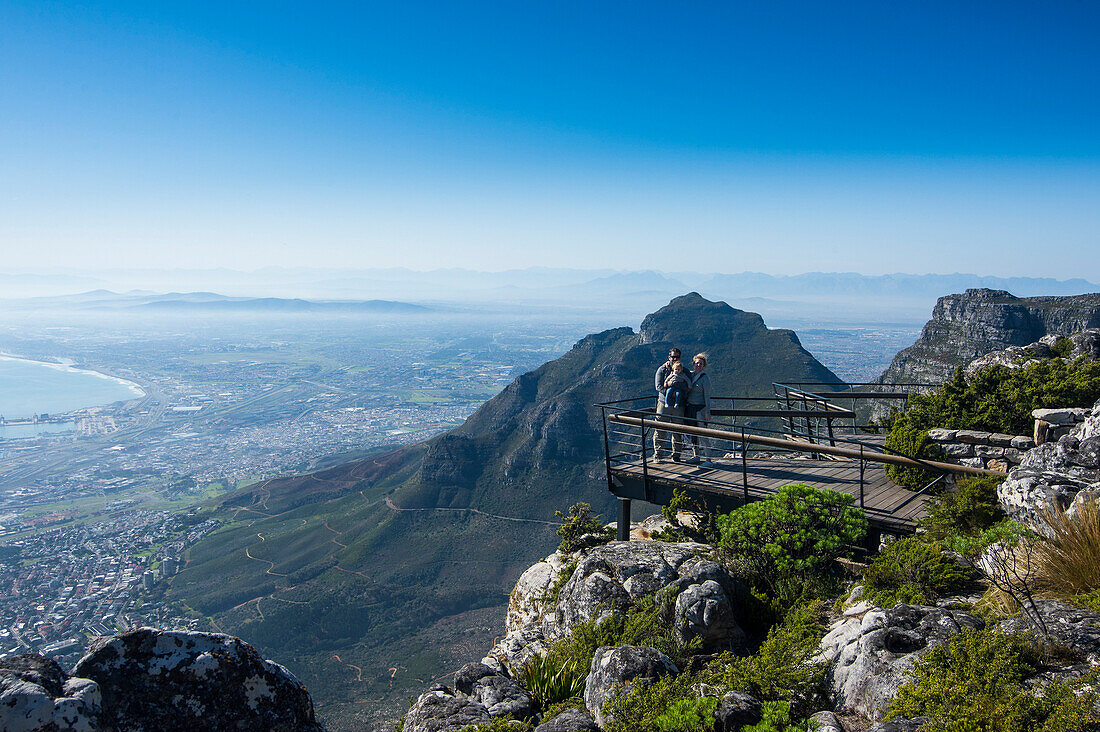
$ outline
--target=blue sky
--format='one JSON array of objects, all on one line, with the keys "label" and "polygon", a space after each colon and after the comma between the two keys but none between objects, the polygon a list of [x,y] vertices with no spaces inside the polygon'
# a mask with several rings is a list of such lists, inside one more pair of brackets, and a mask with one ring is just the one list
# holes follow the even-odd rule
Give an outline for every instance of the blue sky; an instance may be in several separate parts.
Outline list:
[{"label": "blue sky", "polygon": [[0,249],[7,269],[58,266],[233,267],[316,265],[504,268],[541,265],[741,271],[973,272],[998,275],[1095,276],[1100,260],[1100,6],[1092,2],[732,3],[559,2],[545,3],[104,3],[0,2]]}]

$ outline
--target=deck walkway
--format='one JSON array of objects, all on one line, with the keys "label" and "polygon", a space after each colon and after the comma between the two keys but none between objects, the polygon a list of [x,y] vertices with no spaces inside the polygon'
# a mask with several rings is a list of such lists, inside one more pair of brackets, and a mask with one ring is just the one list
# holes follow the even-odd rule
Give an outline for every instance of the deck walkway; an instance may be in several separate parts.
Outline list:
[{"label": "deck walkway", "polygon": [[[703,493],[721,506],[744,504],[746,491],[750,502],[768,497],[786,484],[803,483],[852,495],[858,507],[860,500],[860,462],[855,460],[822,460],[791,458],[781,459],[750,458],[745,461],[743,473],[741,459],[720,459],[698,464],[648,460],[644,470],[640,459],[617,461],[611,468],[611,477],[617,496],[665,504],[672,488],[681,488],[693,493]],[[865,463],[863,478],[863,509],[872,528],[891,533],[911,533],[926,514],[927,494],[917,495],[913,491],[898,486],[887,478],[881,464]],[[647,494],[642,473],[648,473],[650,486]]]}]

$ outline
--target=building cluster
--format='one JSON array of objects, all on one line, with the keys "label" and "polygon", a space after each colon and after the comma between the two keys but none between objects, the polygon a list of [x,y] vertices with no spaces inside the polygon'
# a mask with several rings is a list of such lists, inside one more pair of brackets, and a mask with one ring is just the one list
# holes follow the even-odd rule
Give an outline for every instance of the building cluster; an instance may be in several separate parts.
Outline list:
[{"label": "building cluster", "polygon": [[192,628],[197,622],[184,617],[163,602],[156,591],[158,583],[179,571],[182,551],[218,526],[214,520],[200,520],[196,513],[180,514],[136,509],[118,512],[110,519],[36,533],[4,544],[0,558],[0,657],[34,651],[70,660],[80,654],[90,639],[144,625],[175,628]]}]

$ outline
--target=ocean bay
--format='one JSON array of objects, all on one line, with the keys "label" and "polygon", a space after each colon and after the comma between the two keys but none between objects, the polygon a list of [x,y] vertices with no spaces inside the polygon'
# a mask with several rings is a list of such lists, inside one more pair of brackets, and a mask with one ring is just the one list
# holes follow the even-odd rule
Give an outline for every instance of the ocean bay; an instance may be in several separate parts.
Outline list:
[{"label": "ocean bay", "polygon": [[36,415],[65,413],[88,407],[100,406],[141,397],[145,394],[136,384],[110,376],[61,364],[41,362],[5,356],[0,358],[0,413],[6,420],[27,419]]}]

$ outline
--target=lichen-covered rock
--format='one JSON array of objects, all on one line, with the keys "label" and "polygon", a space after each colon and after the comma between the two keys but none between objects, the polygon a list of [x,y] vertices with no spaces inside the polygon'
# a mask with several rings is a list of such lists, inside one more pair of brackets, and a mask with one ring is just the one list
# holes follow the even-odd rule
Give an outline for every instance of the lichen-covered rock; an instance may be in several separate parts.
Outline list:
[{"label": "lichen-covered rock", "polygon": [[165,631],[144,628],[96,641],[74,668],[74,675],[95,681],[102,695],[102,725],[137,732],[144,730],[195,732],[202,730],[250,730],[270,732],[321,730],[314,716],[313,702],[303,685],[286,668],[261,658],[253,647],[233,636],[204,633]]},{"label": "lichen-covered rock", "polygon": [[[1043,621],[1051,640],[1064,647],[1070,649],[1090,665],[1100,664],[1100,614],[1095,613],[1070,606],[1056,600],[1043,599],[1035,601],[1035,609]],[[1004,632],[1034,635],[1038,632],[1024,616],[1004,620],[999,627]]]},{"label": "lichen-covered rock", "polygon": [[471,694],[475,683],[482,678],[500,674],[497,670],[483,663],[473,662],[465,665],[455,672],[454,677],[454,685],[456,690],[467,695]]},{"label": "lichen-covered rock", "polygon": [[898,688],[907,681],[912,664],[931,648],[944,642],[965,628],[979,629],[985,626],[982,620],[968,613],[927,606],[902,605],[885,610],[872,610],[862,616],[854,615],[846,616],[832,625],[821,643],[821,655],[829,664],[826,679],[827,687],[837,712],[858,714],[872,720],[880,719],[888,703],[895,695]]},{"label": "lichen-covered rock", "polygon": [[592,716],[586,709],[577,707],[562,712],[552,719],[539,725],[534,732],[599,732],[599,727]]},{"label": "lichen-covered rock", "polygon": [[[683,640],[699,635],[706,645],[737,648],[744,644],[745,635],[739,623],[741,609],[749,591],[724,568],[702,556],[712,549],[706,545],[688,542],[631,541],[610,543],[573,555],[578,564],[560,590],[554,607],[541,607],[530,597],[545,596],[560,571],[548,557],[537,572],[530,569],[523,574],[510,603],[508,633],[494,647],[483,662],[494,660],[511,669],[518,668],[534,655],[542,655],[553,640],[565,636],[580,622],[601,619],[617,611],[623,611],[642,598],[659,592],[670,602],[668,622],[672,623]],[[523,609],[536,607],[538,611],[528,612]],[[683,602],[677,598],[686,592]]]},{"label": "lichen-covered rock", "polygon": [[641,646],[630,646],[608,647],[598,648],[594,655],[584,694],[585,705],[592,714],[600,727],[604,727],[609,719],[603,713],[603,706],[624,687],[636,685],[648,686],[667,675],[678,673],[678,669],[670,658],[652,648]]},{"label": "lichen-covered rock", "polygon": [[569,556],[555,552],[527,569],[522,573],[510,595],[505,624],[506,633],[516,631],[524,626],[541,621],[548,608],[548,596],[551,589],[571,560]]},{"label": "lichen-covered rock", "polygon": [[716,711],[715,732],[738,732],[742,727],[759,723],[762,718],[763,705],[761,701],[748,694],[731,690],[722,697]]},{"label": "lichen-covered rock", "polygon": [[1009,472],[1007,479],[998,487],[998,499],[1005,511],[1014,519],[1025,522],[1038,529],[1043,529],[1042,513],[1044,509],[1055,503],[1065,508],[1071,506],[1079,492],[1100,490],[1100,402],[1090,410],[1084,421],[1056,442],[1047,442],[1027,451],[1020,460],[1020,464]]},{"label": "lichen-covered rock", "polygon": [[842,724],[835,714],[830,711],[823,711],[814,714],[810,717],[816,724],[815,732],[845,732]]},{"label": "lichen-covered rock", "polygon": [[519,719],[524,719],[536,713],[538,709],[528,693],[514,681],[501,675],[489,675],[475,681],[469,695],[472,700],[484,706],[491,717],[511,715]]},{"label": "lichen-covered rock", "polygon": [[69,678],[57,663],[50,658],[36,654],[26,654],[0,660],[0,728],[6,732],[51,732],[65,730],[76,732],[91,732],[100,729],[101,695],[96,683],[87,679]]},{"label": "lichen-covered rock", "polygon": [[420,696],[410,709],[404,720],[403,732],[457,732],[467,725],[476,725],[490,722],[490,717],[485,707],[477,702],[464,698],[459,698],[441,691],[430,691]]}]

